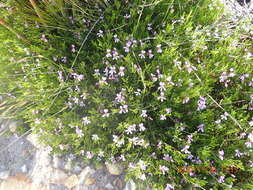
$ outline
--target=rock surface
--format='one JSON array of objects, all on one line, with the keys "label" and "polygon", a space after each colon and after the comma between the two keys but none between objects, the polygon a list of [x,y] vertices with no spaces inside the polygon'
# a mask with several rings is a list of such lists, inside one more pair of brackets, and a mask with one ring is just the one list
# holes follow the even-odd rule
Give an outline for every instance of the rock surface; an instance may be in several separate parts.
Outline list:
[{"label": "rock surface", "polygon": [[122,166],[111,164],[102,164],[98,167],[94,167],[91,165],[85,165],[81,158],[76,158],[72,155],[58,156],[50,154],[50,149],[40,144],[36,135],[30,134],[27,136],[18,136],[15,132],[15,122],[11,122],[11,126],[13,134],[8,136],[4,135],[7,129],[9,130],[8,124],[9,122],[0,122],[0,151],[2,151],[0,155],[0,190],[124,190],[135,190],[134,185],[130,185],[133,183],[126,183],[124,179],[124,171]]}]

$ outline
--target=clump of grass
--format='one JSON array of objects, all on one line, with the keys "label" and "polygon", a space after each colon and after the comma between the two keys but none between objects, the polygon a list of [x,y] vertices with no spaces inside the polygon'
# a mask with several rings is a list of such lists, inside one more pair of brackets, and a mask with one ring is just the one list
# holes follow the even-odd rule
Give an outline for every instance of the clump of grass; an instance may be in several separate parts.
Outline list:
[{"label": "clump of grass", "polygon": [[[132,178],[144,185],[149,184],[154,189],[175,189],[196,188],[205,189],[252,188],[252,118],[253,101],[252,88],[253,84],[252,71],[252,40],[249,35],[240,25],[231,28],[220,4],[209,0],[191,1],[186,0],[162,1],[116,1],[100,4],[96,0],[88,10],[81,1],[70,1],[68,14],[62,20],[50,13],[50,19],[45,19],[46,24],[38,27],[32,21],[27,21],[32,30],[22,29],[31,41],[30,46],[25,46],[15,40],[3,47],[4,52],[15,52],[15,57],[4,66],[13,65],[7,69],[4,77],[10,80],[4,89],[8,95],[6,97],[12,105],[26,103],[18,108],[18,116],[24,118],[33,131],[41,135],[43,140],[50,145],[55,152],[71,151],[87,160],[96,162],[101,161],[121,162],[127,167],[128,178]],[[185,166],[197,167],[201,166],[219,168],[233,166],[239,168],[240,172],[232,174],[227,171],[218,170],[214,173],[178,172],[178,168]],[[44,1],[37,6],[44,11],[49,9],[42,6]],[[56,27],[55,23],[61,23],[61,27]],[[57,15],[63,14],[58,8]],[[20,18],[27,14],[22,12]]]}]

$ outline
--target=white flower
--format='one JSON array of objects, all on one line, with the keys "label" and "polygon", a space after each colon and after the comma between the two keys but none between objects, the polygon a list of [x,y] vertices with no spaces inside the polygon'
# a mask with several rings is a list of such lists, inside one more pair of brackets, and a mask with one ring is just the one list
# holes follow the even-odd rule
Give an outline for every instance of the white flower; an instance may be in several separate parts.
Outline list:
[{"label": "white flower", "polygon": [[103,112],[102,118],[103,117],[109,117],[110,114],[108,112],[110,111],[108,109],[104,109]]},{"label": "white flower", "polygon": [[97,34],[98,37],[103,37],[103,32],[104,31],[100,30],[99,31]]},{"label": "white flower", "polygon": [[248,141],[249,142],[245,142],[246,147],[251,148],[252,147],[252,143]]},{"label": "white flower", "polygon": [[76,129],[76,133],[78,136],[79,137],[83,137],[84,135],[82,131],[82,130],[77,127]]},{"label": "white flower", "polygon": [[235,155],[236,157],[240,157],[241,156],[241,152],[237,149],[235,151]]},{"label": "white flower", "polygon": [[222,161],[224,158],[224,151],[222,150],[220,151],[219,152],[219,157]]},{"label": "white flower", "polygon": [[142,181],[146,180],[146,178],[145,174],[141,174],[139,177],[139,179],[144,180]]},{"label": "white flower", "polygon": [[171,108],[166,108],[166,113],[168,114],[172,112]]},{"label": "white flower", "polygon": [[199,132],[204,132],[204,124],[201,124],[197,126]]},{"label": "white flower", "polygon": [[141,117],[145,117],[143,118],[147,117],[147,110],[142,110]]},{"label": "white flower", "polygon": [[125,98],[122,93],[121,91],[120,93],[116,94],[116,96],[115,100],[120,103],[121,102],[125,102]]},{"label": "white flower", "polygon": [[128,134],[132,134],[134,130],[135,132],[136,130],[136,126],[134,123],[133,125],[129,125],[129,127],[124,131]]},{"label": "white flower", "polygon": [[139,160],[138,164],[141,170],[146,170],[147,166],[147,164],[144,164],[146,163],[142,160]]},{"label": "white flower", "polygon": [[250,134],[249,132],[248,138],[253,144],[253,130]]},{"label": "white flower", "polygon": [[159,85],[158,90],[161,91],[161,92],[166,90],[165,85],[165,83],[164,82],[160,82]]},{"label": "white flower", "polygon": [[146,128],[145,128],[143,123],[140,123],[139,126],[139,131],[145,131]]},{"label": "white flower", "polygon": [[166,120],[166,117],[163,113],[160,117],[160,120]]},{"label": "white flower", "polygon": [[146,53],[143,49],[139,55],[140,58],[143,59],[145,58],[145,53]]},{"label": "white flower", "polygon": [[117,135],[113,135],[113,142],[117,144],[115,145],[119,147],[124,144],[124,139],[122,138],[121,140]]},{"label": "white flower", "polygon": [[167,99],[165,98],[164,93],[165,92],[161,92],[159,98],[158,96],[158,100],[160,100],[162,102]]},{"label": "white flower", "polygon": [[92,138],[92,140],[96,141],[100,139],[97,134],[93,134],[91,138]]},{"label": "white flower", "polygon": [[123,77],[125,74],[124,72],[125,68],[126,67],[120,66],[119,70],[119,74],[118,72],[119,76]]},{"label": "white flower", "polygon": [[141,91],[142,90],[138,89],[134,92],[136,96],[140,96],[141,95]]},{"label": "white flower", "polygon": [[191,153],[187,150],[191,147],[188,145],[187,145],[180,151],[185,153],[187,153],[185,154]]},{"label": "white flower", "polygon": [[161,44],[159,44],[155,47],[157,48],[157,53],[162,53]]},{"label": "white flower", "polygon": [[104,152],[102,151],[101,150],[98,154],[99,157],[104,157]]},{"label": "white flower", "polygon": [[173,190],[174,189],[174,185],[168,184],[166,184],[166,186],[165,190]]},{"label": "white flower", "polygon": [[83,117],[83,124],[86,125],[90,124],[92,122],[87,118],[89,117]]}]

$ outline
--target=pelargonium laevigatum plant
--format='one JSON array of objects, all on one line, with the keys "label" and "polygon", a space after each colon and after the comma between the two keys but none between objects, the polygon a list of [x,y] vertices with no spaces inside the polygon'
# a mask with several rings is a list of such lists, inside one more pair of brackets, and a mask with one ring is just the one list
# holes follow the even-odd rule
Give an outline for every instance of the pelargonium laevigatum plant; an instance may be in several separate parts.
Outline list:
[{"label": "pelargonium laevigatum plant", "polygon": [[[252,179],[253,107],[252,39],[240,25],[231,28],[223,13],[219,3],[208,0],[192,1],[187,0],[161,1],[112,1],[110,7],[98,10],[102,14],[95,20],[82,19],[82,13],[68,19],[72,27],[52,30],[42,25],[34,37],[30,48],[26,49],[27,60],[20,65],[16,60],[10,60],[17,66],[15,83],[10,81],[8,89],[12,96],[10,101],[27,102],[26,106],[19,110],[20,114],[55,152],[71,151],[87,160],[119,162],[126,166],[128,177],[149,185],[154,189],[185,189],[189,188],[204,189],[253,189]],[[215,167],[216,171],[200,172],[192,169],[200,167]],[[222,170],[222,168],[236,167],[239,171]],[[184,165],[188,171],[180,170]],[[43,33],[38,37],[40,29]]]}]

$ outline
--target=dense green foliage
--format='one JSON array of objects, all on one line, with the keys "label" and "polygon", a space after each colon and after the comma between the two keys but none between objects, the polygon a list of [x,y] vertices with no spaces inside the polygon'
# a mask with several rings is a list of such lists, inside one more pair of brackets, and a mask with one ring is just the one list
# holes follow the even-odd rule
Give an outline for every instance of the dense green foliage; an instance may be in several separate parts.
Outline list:
[{"label": "dense green foliage", "polygon": [[[200,189],[253,189],[253,173],[252,151],[253,143],[253,90],[252,41],[249,31],[239,24],[232,27],[229,18],[224,15],[220,3],[209,0],[190,1],[183,0],[160,1],[156,0],[115,1],[92,4],[86,12],[87,5],[74,1],[66,5],[62,0],[56,12],[50,12],[49,6],[38,5],[46,17],[42,19],[36,12],[20,11],[11,14],[5,13],[7,21],[14,24],[19,32],[25,35],[28,40],[24,42],[13,38],[16,36],[2,27],[0,37],[3,42],[1,46],[1,93],[8,102],[9,110],[4,112],[5,116],[10,114],[23,119],[30,126],[31,130],[41,135],[43,141],[49,145],[54,152],[71,151],[87,160],[121,162],[126,165],[128,176],[142,183],[151,185],[153,189],[185,189],[193,187]],[[205,167],[212,166],[216,168],[216,172],[199,172],[189,171],[180,173],[179,168],[184,166],[197,167],[201,166]],[[233,166],[241,169],[234,174],[220,168],[226,168]],[[26,19],[28,14],[34,14],[34,21]]]}]

